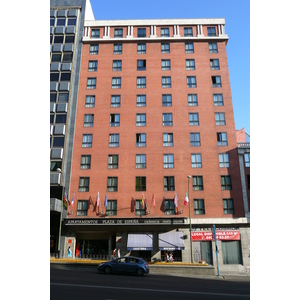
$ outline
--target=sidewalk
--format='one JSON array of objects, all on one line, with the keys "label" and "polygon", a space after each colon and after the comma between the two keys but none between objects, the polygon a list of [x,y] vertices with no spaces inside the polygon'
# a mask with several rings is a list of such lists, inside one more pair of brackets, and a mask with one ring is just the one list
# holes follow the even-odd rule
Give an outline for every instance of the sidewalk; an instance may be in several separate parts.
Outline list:
[{"label": "sidewalk", "polygon": [[[148,263],[151,274],[176,276],[187,277],[199,278],[214,279],[231,280],[236,281],[250,281],[250,273],[236,274],[235,273],[229,274],[223,274],[220,271],[220,276],[216,276],[215,268],[212,266],[203,266],[199,264],[191,263],[174,262],[170,263],[166,262],[150,262]],[[82,259],[66,259],[50,258],[50,263],[57,264],[69,264],[87,266],[96,266],[101,263],[108,261],[106,260]]]}]

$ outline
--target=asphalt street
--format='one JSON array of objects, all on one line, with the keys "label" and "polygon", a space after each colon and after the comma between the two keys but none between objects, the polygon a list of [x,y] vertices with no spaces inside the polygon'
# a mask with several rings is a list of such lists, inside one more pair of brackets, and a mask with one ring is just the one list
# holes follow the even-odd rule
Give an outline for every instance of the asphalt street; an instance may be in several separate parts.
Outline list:
[{"label": "asphalt street", "polygon": [[137,300],[144,300],[153,299],[157,300],[169,298],[173,300],[182,299],[187,299],[191,300],[200,298],[205,299],[250,299],[250,281],[242,281],[198,278],[150,274],[141,277],[128,275],[111,275],[99,274],[96,267],[80,267],[64,265],[51,265],[50,270],[50,299],[57,300],[64,299],[62,300],[103,299],[111,300],[114,299],[119,300],[124,299]]}]

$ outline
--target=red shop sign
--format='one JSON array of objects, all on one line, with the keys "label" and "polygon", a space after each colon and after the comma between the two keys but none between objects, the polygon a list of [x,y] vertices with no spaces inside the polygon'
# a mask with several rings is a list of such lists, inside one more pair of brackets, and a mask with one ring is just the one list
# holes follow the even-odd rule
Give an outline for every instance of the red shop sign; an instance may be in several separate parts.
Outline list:
[{"label": "red shop sign", "polygon": [[[216,233],[217,240],[240,240],[240,232],[237,230],[217,230]],[[193,232],[192,233],[192,240],[195,241],[211,241],[213,240],[213,236],[212,232],[208,231],[195,231]]]}]

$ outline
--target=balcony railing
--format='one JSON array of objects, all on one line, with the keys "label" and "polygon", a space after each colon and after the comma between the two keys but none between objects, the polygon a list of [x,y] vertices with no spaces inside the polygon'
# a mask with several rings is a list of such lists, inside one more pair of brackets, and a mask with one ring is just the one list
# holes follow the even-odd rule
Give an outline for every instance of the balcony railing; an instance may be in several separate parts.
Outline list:
[{"label": "balcony railing", "polygon": [[251,148],[250,147],[250,142],[238,142],[237,144],[238,148],[243,147]]}]

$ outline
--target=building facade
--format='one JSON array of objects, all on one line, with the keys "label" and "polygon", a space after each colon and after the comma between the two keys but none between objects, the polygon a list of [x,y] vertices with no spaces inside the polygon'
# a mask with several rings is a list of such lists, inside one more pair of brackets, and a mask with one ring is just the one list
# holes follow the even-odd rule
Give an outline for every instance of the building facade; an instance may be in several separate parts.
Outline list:
[{"label": "building facade", "polygon": [[[220,270],[244,270],[249,263],[250,219],[246,214],[240,170],[240,165],[232,103],[226,48],[228,36],[225,32],[225,19],[175,19],[167,20],[85,21],[83,30],[80,75],[74,129],[70,175],[70,185],[65,187],[71,204],[67,207],[67,216],[63,223],[64,255],[69,245],[73,250],[73,257],[103,256],[110,257],[114,249],[119,249],[121,255],[131,254],[143,257],[149,261],[164,260],[166,253],[172,252],[175,260],[187,262],[205,260],[208,264],[216,266],[216,255],[219,257]],[[216,226],[217,252],[213,241],[212,226]]]}]

